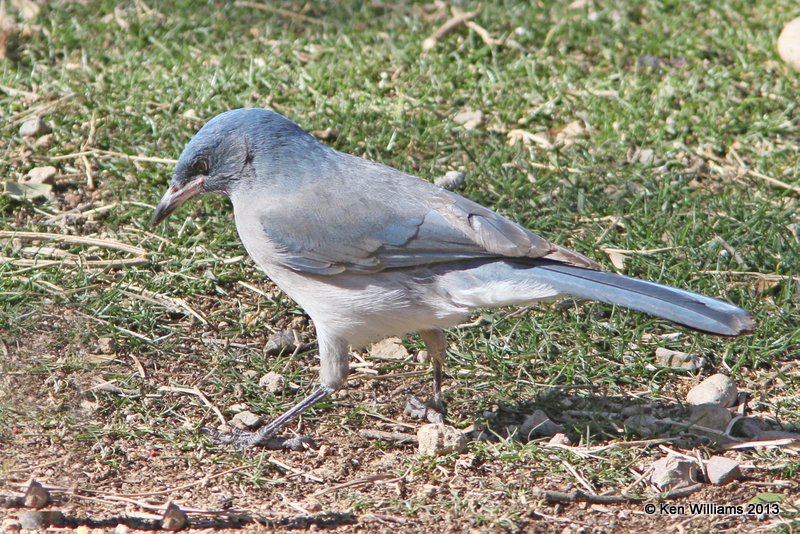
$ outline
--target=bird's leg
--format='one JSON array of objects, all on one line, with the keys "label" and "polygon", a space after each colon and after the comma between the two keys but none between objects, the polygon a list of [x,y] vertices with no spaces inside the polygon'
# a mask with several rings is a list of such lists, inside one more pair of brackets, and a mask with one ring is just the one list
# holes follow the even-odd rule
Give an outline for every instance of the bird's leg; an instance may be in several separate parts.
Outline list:
[{"label": "bird's leg", "polygon": [[305,438],[279,438],[275,435],[285,425],[300,415],[317,402],[327,397],[337,389],[324,385],[320,385],[313,393],[302,400],[270,423],[252,432],[241,431],[237,429],[229,434],[220,433],[213,430],[209,431],[213,440],[220,444],[232,444],[241,448],[250,448],[259,445],[263,445],[271,449],[283,449],[302,450],[309,440]]},{"label": "bird's leg", "polygon": [[422,402],[411,396],[406,406],[406,411],[410,416],[426,419],[432,422],[444,422],[446,415],[446,411],[441,391],[442,385],[444,359],[446,351],[446,340],[444,332],[438,329],[420,331],[419,335],[425,344],[432,364],[433,376],[433,396],[426,402]]}]

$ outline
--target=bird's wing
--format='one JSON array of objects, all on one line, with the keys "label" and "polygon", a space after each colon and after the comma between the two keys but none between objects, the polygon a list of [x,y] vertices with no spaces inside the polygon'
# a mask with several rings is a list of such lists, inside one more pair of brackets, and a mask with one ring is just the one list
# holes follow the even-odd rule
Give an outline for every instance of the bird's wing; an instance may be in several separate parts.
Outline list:
[{"label": "bird's wing", "polygon": [[[272,259],[293,270],[324,275],[346,272],[367,273],[460,260],[493,257],[549,258],[580,267],[600,268],[595,262],[579,254],[550,243],[521,226],[476,203],[419,179],[387,167],[356,158],[349,158],[348,175],[333,173],[300,190],[295,190],[287,199],[274,199],[259,215],[260,226],[278,254]],[[358,174],[358,180],[348,179],[354,173]]]}]

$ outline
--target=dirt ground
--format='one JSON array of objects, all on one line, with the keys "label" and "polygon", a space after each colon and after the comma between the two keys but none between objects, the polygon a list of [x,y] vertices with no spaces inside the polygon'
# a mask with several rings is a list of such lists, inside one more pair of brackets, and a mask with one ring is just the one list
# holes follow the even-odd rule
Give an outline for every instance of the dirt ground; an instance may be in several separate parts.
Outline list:
[{"label": "dirt ground", "polygon": [[[560,462],[540,441],[527,466],[508,464],[494,444],[469,448],[469,452],[434,461],[418,459],[415,445],[363,438],[360,432],[365,429],[414,434],[420,423],[403,415],[403,394],[424,394],[428,375],[382,380],[356,379],[325,409],[291,427],[314,439],[319,448],[303,452],[226,450],[209,446],[197,428],[202,423],[215,426],[213,414],[197,395],[159,391],[160,384],[194,383],[210,371],[206,345],[183,346],[187,358],[173,361],[137,358],[123,350],[105,361],[94,357],[79,333],[92,329],[92,321],[65,308],[54,307],[35,319],[35,327],[25,335],[3,339],[2,403],[15,409],[5,413],[0,460],[0,491],[7,496],[19,495],[31,477],[51,490],[54,508],[63,512],[69,525],[111,530],[121,523],[132,529],[157,530],[164,504],[170,500],[188,512],[191,529],[334,529],[342,531],[482,531],[491,530],[560,532],[667,531],[754,531],[780,527],[785,520],[769,515],[705,515],[646,513],[645,502],[660,506],[659,500],[604,504],[547,502],[544,491],[571,492],[582,487],[553,474],[541,463]],[[778,480],[766,469],[747,469],[744,479],[722,487],[706,486],[686,497],[661,502],[687,506],[691,503],[746,503],[764,491],[796,495],[800,485],[796,480]],[[135,391],[98,387],[112,377],[118,383],[144,372]],[[629,467],[646,465],[653,447],[640,446],[642,453]],[[353,406],[370,406],[361,426],[352,417]],[[64,365],[77,357],[94,361],[91,365]],[[3,512],[10,520],[20,515],[22,508],[8,508]],[[301,364],[313,365],[313,351],[300,356]],[[187,333],[186,339],[202,339],[203,332]],[[750,464],[763,463],[764,457],[749,456]]]}]

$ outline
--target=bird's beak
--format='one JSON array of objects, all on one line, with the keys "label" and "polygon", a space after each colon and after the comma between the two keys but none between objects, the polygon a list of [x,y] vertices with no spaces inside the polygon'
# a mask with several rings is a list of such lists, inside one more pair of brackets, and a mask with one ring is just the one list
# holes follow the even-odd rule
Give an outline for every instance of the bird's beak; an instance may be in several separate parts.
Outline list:
[{"label": "bird's beak", "polygon": [[176,209],[188,199],[204,191],[204,176],[201,176],[181,186],[173,183],[161,199],[154,212],[150,222],[151,226],[155,226],[165,219]]}]

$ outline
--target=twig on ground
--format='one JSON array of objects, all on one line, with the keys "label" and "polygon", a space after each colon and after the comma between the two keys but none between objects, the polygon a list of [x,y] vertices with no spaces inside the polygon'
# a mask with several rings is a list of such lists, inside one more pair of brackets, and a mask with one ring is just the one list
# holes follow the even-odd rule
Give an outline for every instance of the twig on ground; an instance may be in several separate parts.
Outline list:
[{"label": "twig on ground", "polygon": [[17,259],[4,257],[0,257],[0,265],[10,264],[16,266],[27,267],[13,274],[20,274],[29,270],[56,266],[63,267],[104,268],[116,268],[140,266],[149,264],[149,259],[141,257],[137,258],[118,259],[110,260],[71,260],[67,259],[55,260]]},{"label": "twig on ground", "polygon": [[588,491],[592,494],[596,494],[596,490],[589,481],[578,472],[570,463],[565,460],[561,460],[562,464],[573,477]]},{"label": "twig on ground", "polygon": [[764,440],[757,440],[725,444],[720,447],[723,450],[736,450],[753,448],[772,447],[788,447],[794,449],[800,450],[800,440],[791,438],[780,438],[782,439]]},{"label": "twig on ground", "polygon": [[339,491],[339,490],[352,487],[371,483],[384,480],[399,480],[404,477],[397,477],[393,475],[373,475],[359,479],[338,484],[338,485],[320,490],[311,495],[314,497],[318,497],[330,493]]},{"label": "twig on ground", "polygon": [[280,468],[290,472],[294,474],[319,483],[323,483],[324,480],[309,473],[293,467],[286,464],[272,457],[268,458],[268,462]]},{"label": "twig on ground", "polygon": [[97,246],[103,248],[118,250],[139,256],[145,256],[147,251],[142,248],[114,240],[89,237],[60,234],[18,231],[0,231],[0,239],[6,238],[15,239],[13,238],[32,240],[46,240],[71,244],[91,246]]},{"label": "twig on ground", "polygon": [[476,32],[481,38],[486,45],[491,47],[496,46],[502,45],[503,41],[492,38],[488,31],[484,28],[473,21],[469,20],[465,24],[468,28]]},{"label": "twig on ground", "polygon": [[458,27],[463,25],[475,17],[480,13],[480,9],[476,9],[475,11],[453,14],[455,15],[443,24],[430,36],[423,41],[422,45],[422,49],[426,51],[430,50],[436,46],[438,42]]}]

